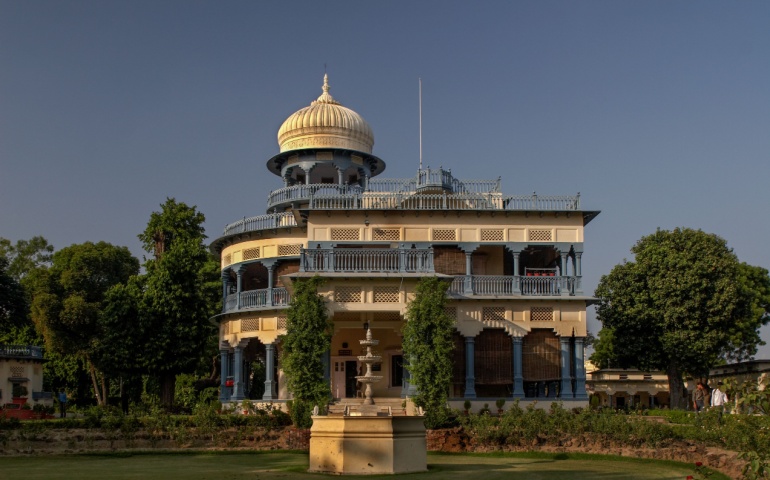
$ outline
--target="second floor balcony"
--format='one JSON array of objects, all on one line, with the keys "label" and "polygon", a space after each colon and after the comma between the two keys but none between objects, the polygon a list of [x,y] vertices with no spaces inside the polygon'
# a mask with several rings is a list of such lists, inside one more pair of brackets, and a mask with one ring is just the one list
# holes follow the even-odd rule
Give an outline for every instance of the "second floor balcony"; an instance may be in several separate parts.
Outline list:
[{"label": "second floor balcony", "polygon": [[275,288],[271,288],[243,291],[230,294],[225,298],[223,313],[233,312],[241,310],[266,309],[277,307],[285,307],[289,305],[290,300],[290,296],[286,288],[280,287]]},{"label": "second floor balcony", "polygon": [[433,262],[433,249],[349,248],[336,248],[332,249],[310,249],[301,251],[300,266],[300,272],[333,272],[356,273],[396,273],[400,272],[419,273],[435,273]]},{"label": "second floor balcony", "polygon": [[573,296],[581,292],[581,278],[573,276],[521,276],[505,275],[501,276],[495,275],[465,275],[455,277],[449,289],[449,293],[456,296],[465,296],[469,295],[480,296]]}]

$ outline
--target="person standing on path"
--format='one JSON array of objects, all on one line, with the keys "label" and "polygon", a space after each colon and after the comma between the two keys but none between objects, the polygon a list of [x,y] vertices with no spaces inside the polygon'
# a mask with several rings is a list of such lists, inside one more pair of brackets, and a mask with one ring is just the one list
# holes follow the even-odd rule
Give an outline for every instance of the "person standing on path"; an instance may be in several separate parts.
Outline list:
[{"label": "person standing on path", "polygon": [[60,410],[60,418],[65,418],[66,416],[66,410],[67,396],[64,390],[65,389],[60,389],[60,391],[58,394],[58,398]]},{"label": "person standing on path", "polygon": [[729,401],[726,393],[722,392],[721,389],[724,383],[720,381],[717,383],[717,387],[712,390],[711,401],[710,406],[718,408],[721,412],[724,407],[724,404]]},{"label": "person standing on path", "polygon": [[704,408],[705,404],[706,393],[702,382],[700,380],[697,384],[696,389],[693,391],[692,398],[694,410],[697,412],[701,412]]}]

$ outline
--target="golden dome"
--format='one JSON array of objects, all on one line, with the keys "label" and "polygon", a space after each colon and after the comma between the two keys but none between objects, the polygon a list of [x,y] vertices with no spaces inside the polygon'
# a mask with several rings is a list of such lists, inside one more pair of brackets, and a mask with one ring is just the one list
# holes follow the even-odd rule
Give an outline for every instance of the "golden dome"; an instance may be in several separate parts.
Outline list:
[{"label": "golden dome", "polygon": [[337,148],[357,151],[371,154],[374,141],[373,133],[367,122],[357,113],[343,106],[329,94],[328,76],[324,75],[323,93],[311,105],[300,110],[288,117],[278,131],[278,141],[280,148],[280,152],[309,148]]}]

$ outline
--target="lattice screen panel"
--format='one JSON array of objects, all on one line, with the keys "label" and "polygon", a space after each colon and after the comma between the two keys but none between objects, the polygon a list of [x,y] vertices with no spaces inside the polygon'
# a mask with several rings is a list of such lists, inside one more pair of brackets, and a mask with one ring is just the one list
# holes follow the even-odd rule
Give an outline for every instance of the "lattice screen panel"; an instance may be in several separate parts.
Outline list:
[{"label": "lattice screen panel", "polygon": [[295,256],[300,255],[300,250],[303,244],[287,244],[283,245],[278,245],[278,256]]},{"label": "lattice screen panel", "polygon": [[560,378],[560,351],[559,340],[554,333],[549,330],[537,330],[535,329],[523,338],[523,376],[525,381],[539,381],[556,380]]},{"label": "lattice screen panel", "polygon": [[222,327],[223,335],[228,335],[230,332],[230,322],[226,322],[222,324]]},{"label": "lattice screen panel", "polygon": [[243,252],[243,260],[249,260],[256,259],[260,258],[260,248],[258,247],[253,248],[244,249]]},{"label": "lattice screen panel", "polygon": [[280,330],[286,330],[287,328],[287,316],[285,315],[281,315],[277,317],[277,329]]},{"label": "lattice screen panel", "polygon": [[432,239],[435,241],[456,241],[456,230],[452,229],[434,229],[432,232]]},{"label": "lattice screen panel", "polygon": [[356,228],[331,228],[331,240],[343,240],[341,241],[350,240],[360,240],[360,230]]},{"label": "lattice screen panel", "polygon": [[346,321],[357,322],[361,321],[361,314],[358,312],[335,312],[333,319],[335,321]]},{"label": "lattice screen panel", "polygon": [[374,299],[374,303],[399,303],[399,286],[375,286],[373,289]]},{"label": "lattice screen panel", "polygon": [[376,228],[371,232],[373,233],[372,238],[375,241],[396,241],[400,240],[400,229],[382,229]]},{"label": "lattice screen panel", "polygon": [[540,242],[552,241],[552,231],[549,229],[529,229],[529,241]]},{"label": "lattice screen panel", "polygon": [[362,299],[362,295],[361,288],[356,286],[339,286],[335,288],[334,295],[335,302],[352,303],[360,303]]},{"label": "lattice screen panel", "polygon": [[482,321],[505,321],[505,307],[483,307],[482,312]]},{"label": "lattice screen panel", "polygon": [[530,313],[530,320],[534,322],[539,321],[554,321],[554,311],[553,307],[532,307]]},{"label": "lattice screen panel", "polygon": [[499,242],[504,241],[504,236],[503,229],[481,229],[481,241],[497,241]]},{"label": "lattice screen panel", "polygon": [[448,306],[444,308],[444,310],[448,317],[453,320],[457,320],[457,307],[452,307]]},{"label": "lattice screen panel", "polygon": [[317,152],[316,155],[316,159],[318,160],[329,161],[333,160],[333,156],[332,152]]},{"label": "lattice screen panel", "polygon": [[503,329],[485,329],[475,338],[475,376],[477,384],[494,385],[507,385],[513,383],[512,374],[512,340]]},{"label": "lattice screen panel", "polygon": [[20,378],[24,376],[24,367],[20,366],[11,366],[10,369],[11,377],[14,378]]},{"label": "lattice screen panel", "polygon": [[397,312],[376,312],[374,318],[375,321],[382,321],[384,322],[389,321],[393,322],[394,321],[401,321],[401,315]]},{"label": "lattice screen panel", "polygon": [[232,258],[231,254],[226,254],[228,255],[224,255],[222,259],[223,266],[227,266],[231,264],[232,262]]},{"label": "lattice screen panel", "polygon": [[243,332],[260,331],[260,318],[246,318],[241,321],[241,331]]}]

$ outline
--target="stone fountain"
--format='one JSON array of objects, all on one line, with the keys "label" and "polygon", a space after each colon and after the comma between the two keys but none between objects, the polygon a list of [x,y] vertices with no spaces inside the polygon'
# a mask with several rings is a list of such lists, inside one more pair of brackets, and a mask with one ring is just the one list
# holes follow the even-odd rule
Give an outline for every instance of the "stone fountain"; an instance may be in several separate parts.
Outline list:
[{"label": "stone fountain", "polygon": [[365,386],[363,406],[374,405],[372,394],[372,384],[376,383],[382,380],[382,376],[376,376],[372,374],[372,368],[373,364],[381,362],[382,357],[377,355],[373,355],[372,351],[372,347],[377,346],[380,342],[372,338],[371,328],[367,328],[365,339],[358,342],[366,348],[366,355],[358,356],[358,360],[362,363],[366,365],[366,370],[364,376],[356,376],[356,379]]},{"label": "stone fountain", "polygon": [[427,448],[423,415],[393,415],[391,410],[378,408],[373,398],[372,385],[383,378],[372,374],[372,365],[381,362],[381,357],[373,354],[372,348],[380,343],[372,338],[371,329],[367,328],[366,337],[359,343],[366,348],[366,354],[358,357],[359,361],[366,365],[366,373],[355,378],[365,386],[363,405],[355,409],[346,408],[341,414],[313,415],[313,424],[311,428],[309,471],[338,474],[392,474],[427,471]]}]

